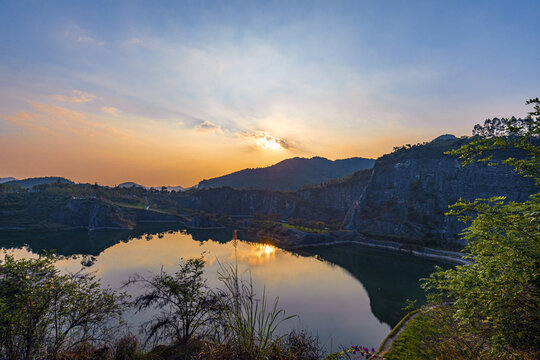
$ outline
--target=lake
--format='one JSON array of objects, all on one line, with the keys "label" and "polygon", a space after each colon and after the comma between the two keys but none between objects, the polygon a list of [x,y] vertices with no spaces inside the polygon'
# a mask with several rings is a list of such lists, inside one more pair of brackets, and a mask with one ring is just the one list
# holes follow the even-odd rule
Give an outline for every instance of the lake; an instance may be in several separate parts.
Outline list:
[{"label": "lake", "polygon": [[[190,231],[153,226],[140,228],[133,231],[74,231],[55,233],[0,232],[0,246],[2,253],[10,253],[17,257],[34,257],[41,250],[54,250],[62,257],[57,265],[60,269],[73,272],[85,267],[99,276],[104,285],[117,289],[134,273],[147,275],[151,272],[159,272],[162,267],[166,271],[173,272],[180,259],[198,257],[203,253],[207,263],[205,274],[211,287],[221,286],[216,276],[221,263],[232,263],[237,259],[240,272],[247,278],[251,277],[261,293],[263,285],[271,301],[278,295],[280,307],[290,314],[299,315],[283,325],[287,329],[307,330],[318,336],[322,345],[329,350],[339,350],[341,346],[360,345],[377,348],[380,343],[406,312],[401,309],[406,305],[406,299],[423,299],[423,292],[419,284],[419,279],[430,275],[436,265],[448,267],[448,265],[410,255],[375,249],[359,245],[345,244],[307,248],[294,252],[283,250],[270,245],[250,242],[245,234],[239,233],[236,249],[231,240],[233,230],[205,231]],[[125,316],[135,332],[139,323],[149,318],[150,312]],[[128,293],[137,295],[137,288],[127,288]]]}]

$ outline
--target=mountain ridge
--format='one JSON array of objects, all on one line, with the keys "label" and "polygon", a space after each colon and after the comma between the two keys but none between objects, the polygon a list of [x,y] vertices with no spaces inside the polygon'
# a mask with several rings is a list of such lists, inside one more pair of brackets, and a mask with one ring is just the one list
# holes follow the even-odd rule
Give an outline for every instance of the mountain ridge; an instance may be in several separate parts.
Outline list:
[{"label": "mountain ridge", "polygon": [[229,187],[235,189],[263,189],[283,191],[293,191],[298,190],[307,185],[316,185],[331,180],[348,176],[358,171],[373,167],[375,160],[366,158],[356,157],[345,159],[331,160],[318,156],[310,158],[304,158],[298,157],[286,159],[268,167],[243,169],[229,174],[199,182],[198,189],[205,189],[223,187]]}]

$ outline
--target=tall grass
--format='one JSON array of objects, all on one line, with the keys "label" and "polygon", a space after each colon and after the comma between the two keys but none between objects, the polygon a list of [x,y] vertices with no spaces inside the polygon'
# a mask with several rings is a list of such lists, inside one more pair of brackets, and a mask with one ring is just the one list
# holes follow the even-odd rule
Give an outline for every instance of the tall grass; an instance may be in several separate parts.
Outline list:
[{"label": "tall grass", "polygon": [[239,277],[237,261],[234,265],[221,263],[218,277],[225,287],[218,294],[223,310],[223,316],[225,323],[228,340],[232,343],[235,351],[240,358],[248,360],[260,360],[270,358],[272,354],[279,352],[279,342],[283,336],[278,335],[277,330],[281,323],[296,316],[294,315],[286,316],[285,311],[278,306],[279,300],[277,296],[272,303],[267,300],[266,288],[263,288],[262,296],[257,298],[252,279],[244,280]]}]

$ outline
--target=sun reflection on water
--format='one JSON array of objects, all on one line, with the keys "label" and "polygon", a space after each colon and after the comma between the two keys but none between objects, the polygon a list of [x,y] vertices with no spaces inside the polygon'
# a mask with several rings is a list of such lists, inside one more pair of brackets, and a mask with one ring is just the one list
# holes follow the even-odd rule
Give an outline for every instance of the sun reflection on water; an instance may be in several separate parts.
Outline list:
[{"label": "sun reflection on water", "polygon": [[249,244],[249,246],[239,248],[236,256],[239,261],[245,262],[251,265],[261,265],[274,259],[278,250],[275,246],[267,244]]}]

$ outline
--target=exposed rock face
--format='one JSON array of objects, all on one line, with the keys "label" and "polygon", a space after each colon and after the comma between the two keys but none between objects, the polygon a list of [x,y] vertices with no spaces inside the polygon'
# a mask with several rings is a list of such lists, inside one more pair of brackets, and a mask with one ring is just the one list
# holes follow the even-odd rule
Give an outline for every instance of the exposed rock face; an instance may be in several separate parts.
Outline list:
[{"label": "exposed rock face", "polygon": [[359,171],[352,175],[346,178],[321,184],[320,186],[306,187],[296,192],[297,196],[304,200],[330,210],[334,212],[342,218],[353,205],[363,192],[371,177],[372,169],[368,169]]},{"label": "exposed rock face", "polygon": [[321,220],[329,220],[339,218],[341,214],[338,214],[317,204],[309,202],[300,198],[294,193],[263,190],[237,190],[230,188],[222,187],[224,188],[198,190],[189,194],[181,200],[186,208],[202,210],[209,212],[220,213],[237,216],[242,215],[246,215],[250,216],[256,213],[267,214],[280,214],[281,218],[301,217],[301,218]]},{"label": "exposed rock face", "polygon": [[352,205],[366,186],[372,169],[359,171],[348,177],[332,181],[315,186],[309,186],[295,192],[285,192],[265,190],[237,190],[225,187],[213,189],[203,189],[191,192],[182,199],[182,206],[187,208],[227,214],[236,216],[243,215],[251,216],[257,213],[266,214],[279,214],[283,220],[297,217],[312,220],[341,220],[347,211]]},{"label": "exposed rock face", "polygon": [[127,216],[117,207],[98,200],[84,199],[71,199],[65,203],[65,205],[54,209],[50,214],[48,218],[49,223],[58,224],[69,227],[81,227],[90,230],[109,228],[114,229],[129,229],[134,227],[135,223],[132,218]]},{"label": "exposed rock face", "polygon": [[[449,149],[459,147],[469,139],[443,139],[408,149],[402,149],[378,159],[374,167],[372,176],[347,226],[362,233],[405,241],[411,241],[426,244],[434,243],[439,245],[450,242],[458,242],[458,235],[465,226],[454,217],[449,217],[444,215],[450,205],[462,198],[468,200],[498,196],[506,196],[509,201],[523,201],[536,191],[533,181],[518,175],[508,166],[489,166],[477,163],[463,167],[455,157],[443,153]],[[501,158],[505,158],[517,154],[499,154]]]},{"label": "exposed rock face", "polygon": [[24,193],[12,193],[0,194],[0,229],[9,230],[34,230],[38,231],[49,230],[84,229],[90,230],[107,229],[133,229],[138,223],[160,223],[167,222],[181,223],[185,220],[178,216],[165,214],[160,212],[118,206],[104,200],[96,198],[71,197],[65,194],[42,192],[28,192]]}]

